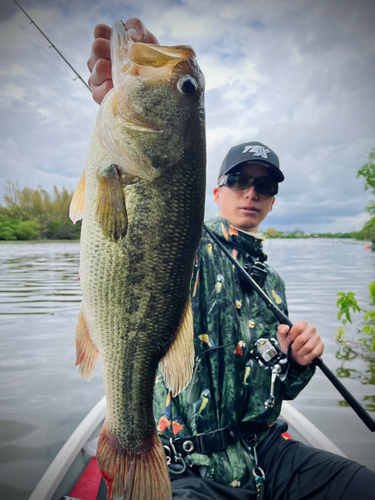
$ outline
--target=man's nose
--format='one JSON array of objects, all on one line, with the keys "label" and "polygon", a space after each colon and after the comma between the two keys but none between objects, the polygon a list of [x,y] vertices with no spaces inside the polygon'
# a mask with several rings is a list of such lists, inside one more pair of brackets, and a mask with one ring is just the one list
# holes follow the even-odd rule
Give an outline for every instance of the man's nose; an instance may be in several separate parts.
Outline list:
[{"label": "man's nose", "polygon": [[258,198],[258,194],[256,190],[254,185],[251,185],[245,192],[245,197],[249,197],[251,199],[256,199]]}]

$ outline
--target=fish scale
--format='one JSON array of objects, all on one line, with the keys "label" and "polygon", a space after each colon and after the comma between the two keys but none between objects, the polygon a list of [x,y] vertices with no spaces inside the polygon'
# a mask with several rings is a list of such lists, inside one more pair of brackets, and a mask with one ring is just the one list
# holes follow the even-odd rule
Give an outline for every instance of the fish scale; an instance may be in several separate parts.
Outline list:
[{"label": "fish scale", "polygon": [[[205,189],[205,130],[203,100],[204,80],[195,59],[195,54],[190,47],[165,47],[132,43],[120,21],[112,27],[111,46],[114,86],[101,105],[85,168],[72,200],[71,216],[74,221],[82,218],[80,271],[83,302],[76,333],[77,361],[81,375],[90,380],[99,352],[107,400],[107,414],[98,445],[98,464],[108,487],[108,500],[123,498],[130,500],[169,500],[173,497],[163,448],[157,434],[153,413],[153,395],[156,370],[160,361],[166,385],[174,396],[184,389],[190,380],[194,360],[190,284],[195,256],[203,224]],[[189,84],[185,95],[183,84],[188,79]]]}]

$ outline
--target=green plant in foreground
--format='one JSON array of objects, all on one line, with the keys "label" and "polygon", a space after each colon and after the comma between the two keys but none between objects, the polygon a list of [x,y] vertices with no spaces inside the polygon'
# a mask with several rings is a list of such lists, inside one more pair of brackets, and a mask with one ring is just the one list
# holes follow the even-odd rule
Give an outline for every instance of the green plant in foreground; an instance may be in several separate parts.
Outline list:
[{"label": "green plant in foreground", "polygon": [[[369,336],[358,340],[366,346],[369,346],[371,351],[375,349],[375,310],[366,310],[360,307],[357,302],[353,292],[344,293],[340,291],[337,295],[338,299],[336,304],[339,310],[337,317],[342,322],[343,326],[337,329],[338,332],[335,337],[345,346],[346,332],[344,328],[348,321],[352,324],[351,313],[365,313],[363,318],[365,323],[361,331]],[[375,282],[371,282],[369,286],[371,304],[375,307]]]}]

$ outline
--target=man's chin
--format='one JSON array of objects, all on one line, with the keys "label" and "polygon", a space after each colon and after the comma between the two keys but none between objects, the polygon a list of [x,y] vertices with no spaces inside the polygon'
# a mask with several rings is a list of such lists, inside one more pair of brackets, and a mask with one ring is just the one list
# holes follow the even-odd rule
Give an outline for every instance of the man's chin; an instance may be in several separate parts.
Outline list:
[{"label": "man's chin", "polygon": [[247,216],[245,217],[240,217],[237,222],[237,224],[233,224],[235,227],[243,231],[257,233],[259,224],[258,220],[254,220],[254,219],[258,219],[258,217],[251,216]]}]

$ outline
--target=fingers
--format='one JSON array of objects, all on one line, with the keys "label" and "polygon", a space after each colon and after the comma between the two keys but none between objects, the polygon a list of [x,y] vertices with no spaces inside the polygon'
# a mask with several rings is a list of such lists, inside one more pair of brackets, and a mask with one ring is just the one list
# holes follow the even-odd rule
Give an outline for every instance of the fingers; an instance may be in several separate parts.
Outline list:
[{"label": "fingers", "polygon": [[112,68],[110,54],[110,41],[111,29],[108,25],[100,24],[94,28],[94,35],[95,39],[92,45],[90,57],[87,63],[88,68],[91,73],[91,75],[88,81],[89,85],[92,90],[94,101],[100,104],[109,90],[113,88],[112,75]]},{"label": "fingers", "polygon": [[111,29],[109,26],[102,24],[95,26],[94,33],[94,42],[93,42],[89,59],[87,63],[88,67],[91,73],[95,65],[98,60],[102,58],[110,60],[110,39]]},{"label": "fingers", "polygon": [[89,84],[91,88],[102,85],[105,81],[111,79],[111,75],[112,67],[111,60],[105,59],[98,59],[92,71],[91,75],[89,79]]},{"label": "fingers", "polygon": [[110,39],[111,32],[111,28],[108,26],[104,24],[98,24],[94,29],[94,37],[95,39],[99,38]]},{"label": "fingers", "polygon": [[322,354],[324,349],[324,345],[320,337],[315,328],[315,327],[308,325],[306,321],[301,321],[297,323],[288,331],[289,327],[285,325],[281,325],[278,329],[278,338],[281,346],[285,353],[285,347],[291,344],[291,352],[292,360],[301,365],[304,366],[311,363],[314,359]]},{"label": "fingers", "polygon": [[[91,89],[95,101],[100,104],[109,90],[113,88],[112,75],[112,66],[110,52],[110,44],[111,28],[104,24],[98,24],[94,30],[94,41],[92,45],[91,52],[87,65],[91,75],[88,82]],[[130,18],[125,24],[129,36],[136,42],[159,44],[158,41],[154,35],[148,31],[142,22],[136,18]]]},{"label": "fingers", "polygon": [[[287,325],[279,325],[278,330],[278,336],[279,336],[286,340],[287,337],[290,330],[290,327]],[[291,343],[290,341],[289,343]]]},{"label": "fingers", "polygon": [[90,57],[87,63],[88,67],[91,73],[97,62],[102,59],[111,61],[110,54],[110,39],[98,38],[94,40],[92,45]]},{"label": "fingers", "polygon": [[129,35],[133,41],[138,42],[155,44],[159,43],[156,37],[152,33],[148,31],[144,24],[137,18],[129,18],[125,23],[125,27]]},{"label": "fingers", "polygon": [[92,94],[94,101],[98,103],[100,105],[107,93],[114,87],[112,79],[110,79],[105,81],[99,86],[92,86],[90,85],[90,81],[89,79],[89,84],[92,90]]}]

